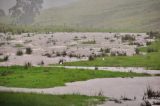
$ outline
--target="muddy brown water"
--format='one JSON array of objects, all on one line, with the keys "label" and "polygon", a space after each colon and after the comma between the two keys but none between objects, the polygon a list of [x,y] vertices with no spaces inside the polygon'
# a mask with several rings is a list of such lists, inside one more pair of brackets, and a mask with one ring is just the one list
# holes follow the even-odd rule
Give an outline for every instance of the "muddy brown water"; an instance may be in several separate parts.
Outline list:
[{"label": "muddy brown water", "polygon": [[160,77],[136,77],[134,78],[108,78],[94,79],[86,81],[81,81],[70,83],[66,83],[66,86],[50,88],[39,89],[21,88],[2,87],[1,85],[0,90],[2,92],[6,91],[6,92],[10,91],[15,92],[23,92],[28,93],[32,92],[35,93],[54,94],[71,94],[75,93],[87,95],[92,96],[98,95],[99,92],[102,92],[103,95],[107,97],[113,98],[117,98],[118,99],[122,96],[124,96],[131,99],[136,98],[136,100],[134,101],[128,101],[121,103],[123,104],[118,104],[114,102],[110,101],[108,101],[102,105],[99,106],[140,106],[140,104],[142,101],[143,96],[147,86],[151,86],[152,88],[156,90],[160,89]]},{"label": "muddy brown water", "polygon": [[[102,70],[106,71],[110,70],[108,71],[121,72],[130,72],[141,73],[156,74],[160,74],[160,70],[148,70],[143,67],[96,67],[97,68],[96,70]],[[95,68],[95,67],[91,66],[92,67],[82,66],[53,66],[56,67],[62,67],[70,69],[84,69],[95,70]]]}]

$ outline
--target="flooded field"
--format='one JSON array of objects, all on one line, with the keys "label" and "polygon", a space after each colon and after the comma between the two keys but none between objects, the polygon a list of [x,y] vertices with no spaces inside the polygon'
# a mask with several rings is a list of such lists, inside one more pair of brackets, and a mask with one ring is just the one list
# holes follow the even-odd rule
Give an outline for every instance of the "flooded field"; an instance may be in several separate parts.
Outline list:
[{"label": "flooded field", "polygon": [[[110,78],[94,79],[86,81],[82,81],[70,83],[66,83],[66,86],[62,87],[49,88],[43,89],[38,89],[20,88],[1,87],[0,88],[1,93],[2,91],[23,92],[28,93],[30,92],[35,93],[54,94],[82,94],[92,96],[98,95],[102,94],[101,95],[111,98],[104,104],[100,106],[140,106],[141,103],[143,102],[144,94],[146,91],[148,86],[150,86],[155,90],[159,90],[160,88],[160,77],[136,77],[134,78]],[[157,100],[155,97],[155,99],[148,100],[152,102]],[[120,103],[116,103],[115,100],[120,101]],[[128,100],[123,100],[123,98],[128,98]]]},{"label": "flooded field", "polygon": [[[27,62],[30,62],[33,66],[39,65],[43,62],[44,65],[61,63],[66,62],[78,61],[83,60],[87,60],[92,56],[96,56],[111,55],[128,56],[132,56],[136,54],[136,48],[140,46],[147,46],[145,45],[149,42],[155,41],[148,36],[144,33],[60,33],[44,34],[26,33],[19,35],[10,35],[9,33],[5,35],[5,34],[1,33],[0,36],[0,42],[1,40],[0,49],[0,57],[2,58],[6,56],[9,58],[7,62],[0,62],[0,65],[6,66],[15,65],[23,65]],[[26,53],[28,48],[30,53]]]}]

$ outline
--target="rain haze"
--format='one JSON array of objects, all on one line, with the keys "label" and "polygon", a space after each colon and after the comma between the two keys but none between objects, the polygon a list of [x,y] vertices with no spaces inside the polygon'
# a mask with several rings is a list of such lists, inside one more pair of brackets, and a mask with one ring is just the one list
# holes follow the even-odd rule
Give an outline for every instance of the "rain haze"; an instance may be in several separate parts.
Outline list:
[{"label": "rain haze", "polygon": [[[67,5],[76,1],[79,1],[77,0],[44,0],[43,7],[43,9],[47,9],[53,7],[58,7]],[[3,9],[4,10],[7,15],[8,13],[8,9],[12,7],[16,4],[16,0],[0,0],[0,9]]]}]

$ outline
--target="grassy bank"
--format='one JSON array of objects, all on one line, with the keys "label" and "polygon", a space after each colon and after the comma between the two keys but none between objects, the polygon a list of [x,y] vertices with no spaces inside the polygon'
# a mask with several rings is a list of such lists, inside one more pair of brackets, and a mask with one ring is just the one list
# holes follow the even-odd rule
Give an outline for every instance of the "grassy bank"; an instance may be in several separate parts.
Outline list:
[{"label": "grassy bank", "polygon": [[11,32],[14,36],[14,34],[29,33],[46,33],[46,34],[50,32],[54,32],[52,33],[57,32],[134,32],[132,33],[138,32],[136,33],[140,32],[144,33],[146,31],[137,31],[125,29],[120,29],[104,28],[100,28],[84,27],[74,27],[67,25],[69,26],[65,25],[67,26],[59,25],[50,25],[46,26],[34,25],[20,25],[6,24],[0,23],[0,32],[3,33]]},{"label": "grassy bank", "polygon": [[[159,70],[160,68],[160,40],[156,40],[158,41],[152,43],[152,44],[147,47],[140,48],[140,51],[148,53],[146,55],[142,55],[128,56],[113,56],[109,57],[109,56],[97,58],[95,60],[91,61],[87,61],[71,62],[66,63],[63,65],[72,66],[107,66],[124,67],[146,67],[148,69],[155,69]],[[150,48],[152,50],[153,48],[153,51],[149,52]],[[104,57],[104,61],[103,59]]]},{"label": "grassy bank", "polygon": [[94,106],[103,102],[106,99],[103,97],[93,97],[77,95],[49,95],[33,94],[16,93],[0,93],[0,106],[91,106],[95,105]]},{"label": "grassy bank", "polygon": [[73,69],[55,68],[35,67],[31,67],[27,69],[23,67],[17,67],[0,67],[0,86],[7,86],[18,87],[37,88],[46,88],[50,87],[61,86],[65,85],[66,82],[82,81],[90,79],[99,78],[103,78],[120,77],[126,77],[143,76],[147,76],[144,74],[131,73],[119,72],[101,71],[86,70],[78,69]]}]

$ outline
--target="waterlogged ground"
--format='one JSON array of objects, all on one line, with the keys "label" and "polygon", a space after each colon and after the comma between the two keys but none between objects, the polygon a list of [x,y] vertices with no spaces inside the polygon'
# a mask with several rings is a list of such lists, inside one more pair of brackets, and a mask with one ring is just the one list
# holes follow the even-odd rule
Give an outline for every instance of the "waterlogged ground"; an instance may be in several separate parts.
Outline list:
[{"label": "waterlogged ground", "polygon": [[[58,33],[46,34],[24,33],[20,35],[10,35],[9,33],[5,35],[5,34],[1,33],[0,36],[0,58],[2,58],[7,55],[9,56],[9,60],[5,62],[0,62],[0,65],[6,66],[15,65],[23,65],[27,62],[33,63],[31,64],[34,65],[38,65],[43,61],[44,65],[52,64],[56,64],[59,63],[59,60],[64,60],[64,62],[78,61],[83,60],[88,60],[88,56],[95,55],[99,56],[105,54],[102,52],[108,52],[107,55],[110,55],[111,53],[123,55],[131,56],[135,54],[136,53],[135,49],[139,46],[137,45],[145,46],[148,41],[154,41],[154,39],[150,39],[149,36],[144,33]],[[29,55],[25,53],[25,49],[28,48],[28,47],[32,49],[32,53]],[[22,51],[23,53],[21,56],[17,55],[17,51]],[[126,35],[129,40],[123,41],[122,37],[125,37]],[[104,51],[108,49],[111,51]]]},{"label": "waterlogged ground", "polygon": [[6,91],[19,92],[31,93],[30,92],[36,93],[55,94],[71,94],[75,93],[93,96],[101,94],[107,97],[114,98],[120,100],[121,96],[126,97],[133,100],[129,101],[125,101],[121,100],[122,104],[118,104],[113,101],[108,101],[104,104],[100,106],[140,106],[140,102],[141,104],[143,101],[142,99],[146,90],[148,86],[150,86],[155,90],[159,90],[160,88],[160,77],[136,77],[134,78],[110,78],[94,79],[86,81],[82,81],[70,83],[67,83],[66,86],[60,87],[51,88],[43,89],[36,89],[20,88],[16,88],[0,87],[0,91],[2,92]]},{"label": "waterlogged ground", "polygon": [[[136,50],[140,45],[145,47],[147,42],[152,42],[155,40],[150,38],[150,37],[144,33],[58,33],[44,34],[26,33],[19,35],[13,35],[0,33],[0,66],[23,65],[28,62],[34,66],[38,66],[43,65],[48,67],[58,67],[56,66],[47,66],[50,64],[57,64],[62,60],[65,62],[84,61],[88,60],[90,56],[103,56],[104,54],[109,56],[113,54],[116,55],[118,54],[124,56],[124,55],[131,56],[136,55]],[[143,101],[142,99],[147,88],[147,86],[151,86],[152,88],[156,90],[160,89],[160,77],[134,77],[136,78],[130,77],[132,78],[109,78],[93,79],[86,81],[81,81],[70,83],[66,83],[66,86],[57,87],[51,88],[39,88],[34,89],[30,88],[16,88],[0,86],[0,92],[18,92],[29,93],[33,92],[33,93],[56,94],[71,94],[75,93],[94,96],[97,95],[102,95],[110,98],[104,104],[99,106],[139,106]],[[96,67],[97,71],[101,70],[105,70],[125,72],[150,73],[148,74],[160,74],[160,71],[156,70],[147,70],[143,68],[137,68],[132,66],[130,67]],[[78,69],[86,69],[95,70],[95,65],[94,67],[92,63],[91,67],[78,66],[61,66],[59,67]],[[32,54],[26,54],[26,48],[32,48]],[[126,36],[130,35],[129,40],[124,41],[121,39]],[[128,101],[121,100],[122,97],[126,97],[132,100]],[[9,56],[8,61],[3,61],[4,56]],[[17,51],[21,51],[22,53],[21,55],[17,55]],[[122,103],[115,103],[115,99],[121,102]],[[100,61],[104,61],[106,59],[102,57]],[[143,56],[147,56],[146,53],[142,53]],[[153,64],[158,61],[153,60]],[[148,100],[152,102],[156,100]],[[108,53],[108,49],[110,50]],[[159,52],[155,53],[158,54]]]},{"label": "waterlogged ground", "polygon": [[152,75],[159,74],[160,74],[160,71],[158,70],[148,70],[144,68],[140,67],[97,67],[93,66],[95,67],[91,66],[93,67],[78,66],[50,66],[53,67],[63,67],[69,69],[81,69],[96,70],[101,70],[108,71],[109,70],[115,72],[130,72],[141,73],[154,74]]}]

